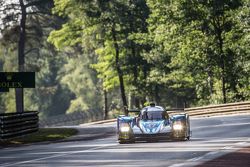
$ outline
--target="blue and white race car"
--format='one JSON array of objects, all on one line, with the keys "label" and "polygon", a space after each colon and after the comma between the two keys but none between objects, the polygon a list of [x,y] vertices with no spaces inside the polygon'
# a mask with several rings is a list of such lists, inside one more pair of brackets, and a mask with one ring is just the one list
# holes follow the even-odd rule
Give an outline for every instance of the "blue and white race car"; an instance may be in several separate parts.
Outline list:
[{"label": "blue and white race car", "polygon": [[[172,139],[185,140],[189,140],[191,135],[190,126],[189,116],[185,113],[177,114],[170,116],[164,108],[160,106],[157,106],[153,103],[146,107],[141,110],[137,110],[139,113],[139,115],[134,117],[130,116],[119,116],[117,119],[117,127],[118,139],[119,143],[129,143],[134,142],[137,140],[144,140],[148,141],[155,140],[167,140]],[[132,111],[135,112],[136,110]]]}]

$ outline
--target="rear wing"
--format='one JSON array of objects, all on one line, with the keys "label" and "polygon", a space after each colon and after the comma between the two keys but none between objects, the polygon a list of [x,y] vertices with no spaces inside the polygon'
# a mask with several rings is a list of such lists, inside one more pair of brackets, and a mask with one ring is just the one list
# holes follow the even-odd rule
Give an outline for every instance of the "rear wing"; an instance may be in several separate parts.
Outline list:
[{"label": "rear wing", "polygon": [[[169,113],[179,113],[184,112],[184,108],[166,108],[166,111]],[[142,110],[140,109],[136,109],[138,108],[134,109],[128,109],[128,112],[131,113],[138,113]]]},{"label": "rear wing", "polygon": [[128,112],[133,113],[138,113],[142,110],[138,109],[128,109]]},{"label": "rear wing", "polygon": [[170,115],[177,114],[185,113],[184,108],[166,108],[166,112]]},{"label": "rear wing", "polygon": [[131,113],[131,115],[126,115],[128,116],[124,115],[120,115],[116,118],[119,119],[125,119],[123,118],[128,119],[130,119],[130,117],[134,117],[136,114],[140,113],[141,110],[137,108],[133,109],[127,109],[128,113]]}]

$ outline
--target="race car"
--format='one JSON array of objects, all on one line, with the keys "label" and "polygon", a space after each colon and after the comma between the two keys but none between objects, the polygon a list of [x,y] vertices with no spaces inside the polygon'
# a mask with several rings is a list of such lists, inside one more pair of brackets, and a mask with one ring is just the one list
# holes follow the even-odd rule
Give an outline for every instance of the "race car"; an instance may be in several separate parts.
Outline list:
[{"label": "race car", "polygon": [[166,110],[162,106],[157,106],[153,103],[151,103],[150,106],[145,107],[140,110],[128,110],[131,112],[139,112],[138,116],[118,116],[117,121],[117,130],[118,140],[120,144],[127,143],[132,143],[138,140],[152,141],[157,140],[189,140],[191,135],[190,126],[190,122],[188,114],[184,113],[177,114],[169,116]]}]

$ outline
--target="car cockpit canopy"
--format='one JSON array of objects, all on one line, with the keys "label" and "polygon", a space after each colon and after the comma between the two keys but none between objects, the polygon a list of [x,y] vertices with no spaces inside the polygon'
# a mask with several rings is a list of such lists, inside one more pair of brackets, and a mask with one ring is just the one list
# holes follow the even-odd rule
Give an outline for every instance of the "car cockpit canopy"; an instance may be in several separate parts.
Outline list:
[{"label": "car cockpit canopy", "polygon": [[145,120],[152,120],[165,119],[169,118],[169,117],[166,111],[163,107],[152,105],[154,104],[149,104],[151,105],[142,109],[139,115],[139,118]]}]

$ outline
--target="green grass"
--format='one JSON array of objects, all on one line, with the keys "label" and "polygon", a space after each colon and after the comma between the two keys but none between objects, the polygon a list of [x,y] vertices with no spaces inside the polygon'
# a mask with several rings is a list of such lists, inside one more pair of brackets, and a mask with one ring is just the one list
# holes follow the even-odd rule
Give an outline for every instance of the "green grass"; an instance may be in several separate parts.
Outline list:
[{"label": "green grass", "polygon": [[39,142],[50,141],[54,141],[64,139],[77,134],[79,132],[75,129],[71,128],[40,128],[39,131],[28,135],[12,139],[8,140],[4,140],[0,141],[0,145],[1,147],[10,146],[15,146],[25,144],[35,143]]}]

